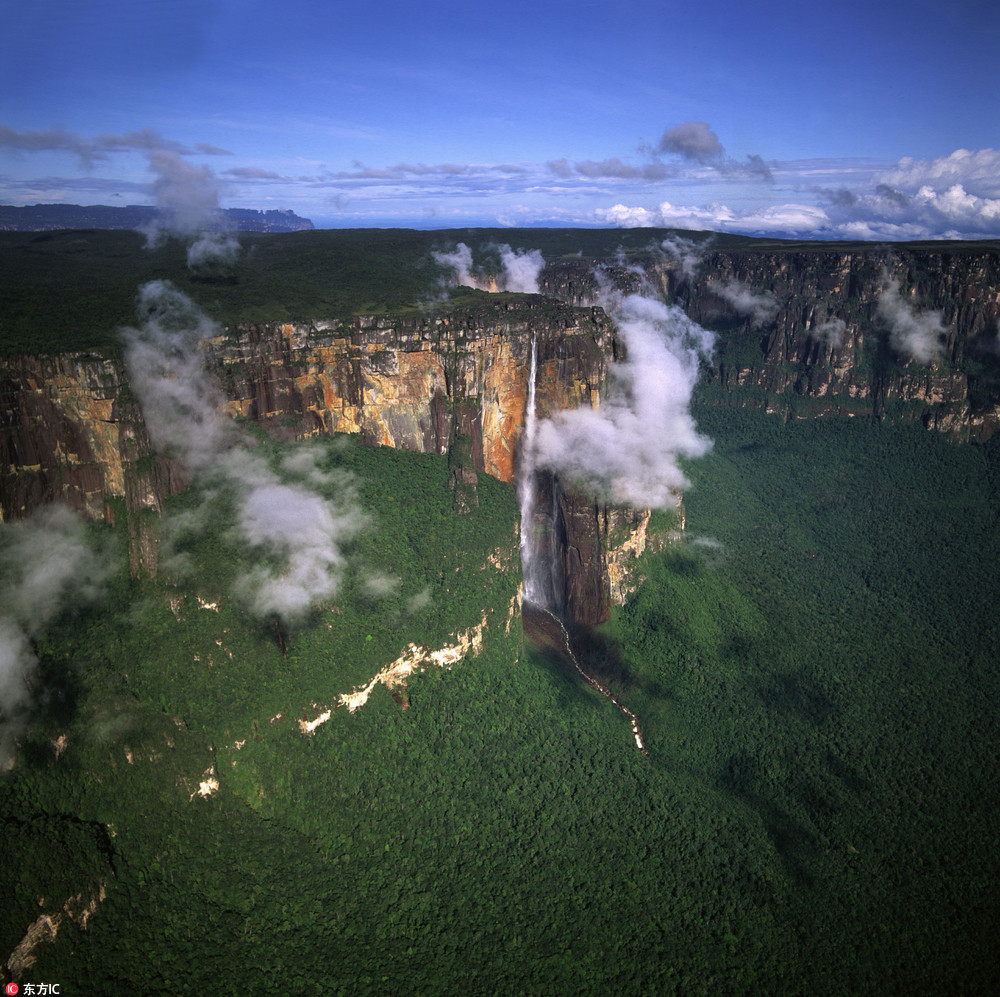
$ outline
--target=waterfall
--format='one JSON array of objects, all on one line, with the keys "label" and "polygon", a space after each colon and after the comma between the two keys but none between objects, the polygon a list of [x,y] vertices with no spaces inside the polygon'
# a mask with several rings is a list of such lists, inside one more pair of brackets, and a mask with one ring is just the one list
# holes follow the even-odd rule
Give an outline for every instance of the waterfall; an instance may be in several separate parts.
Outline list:
[{"label": "waterfall", "polygon": [[536,423],[537,339],[533,334],[532,341],[529,379],[522,444],[520,478],[518,487],[521,525],[520,534],[521,559],[525,601],[542,605],[543,595],[538,580],[537,543],[535,519],[536,487],[534,468]]},{"label": "waterfall", "polygon": [[624,705],[605,684],[585,670],[574,649],[570,633],[562,619],[555,613],[538,605],[525,602],[523,609],[523,618],[533,643],[537,646],[556,651],[562,659],[576,671],[586,684],[608,699],[616,709],[628,719],[636,747],[645,757],[649,755],[643,736],[639,717]]},{"label": "waterfall", "polygon": [[[533,334],[524,425],[521,441],[521,455],[518,494],[520,509],[520,546],[523,582],[524,619],[527,624],[530,619],[550,621],[558,630],[562,652],[586,683],[607,698],[630,722],[636,746],[643,755],[649,755],[642,736],[639,718],[615,697],[609,688],[585,671],[575,653],[570,635],[561,617],[559,570],[555,553],[555,536],[551,535],[546,552],[539,549],[537,514],[538,485],[536,473],[536,427],[537,339]],[[551,485],[551,528],[554,534],[559,518],[558,486],[553,475]]]}]

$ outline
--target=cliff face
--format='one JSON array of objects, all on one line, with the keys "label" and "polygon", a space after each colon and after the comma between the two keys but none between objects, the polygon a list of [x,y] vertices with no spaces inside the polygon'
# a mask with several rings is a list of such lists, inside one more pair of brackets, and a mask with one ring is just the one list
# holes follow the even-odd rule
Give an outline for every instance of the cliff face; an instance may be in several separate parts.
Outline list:
[{"label": "cliff face", "polygon": [[53,357],[14,357],[0,363],[0,521],[24,517],[41,505],[60,500],[89,517],[114,522],[120,511],[126,514],[130,535],[130,557],[133,572],[155,570],[155,536],[148,513],[160,513],[163,496],[182,489],[188,480],[182,468],[154,454],[139,407],[128,388],[124,370],[120,362],[87,355],[65,354]]},{"label": "cliff face", "polygon": [[[538,341],[537,403],[540,418],[565,408],[598,404],[615,344],[612,325],[600,309],[571,307],[537,297],[487,300],[478,308],[430,316],[357,318],[350,328],[260,324],[237,327],[202,343],[205,365],[222,391],[230,415],[261,425],[279,438],[300,439],[320,434],[357,433],[366,443],[450,455],[457,510],[474,499],[477,472],[512,483],[518,474],[519,446],[525,418],[532,338]],[[50,358],[16,357],[0,363],[0,516],[17,519],[43,503],[60,500],[90,517],[111,520],[124,509],[132,535],[132,570],[155,571],[155,535],[149,512],[159,512],[164,498],[188,484],[182,467],[155,454],[120,362],[73,353]],[[606,524],[611,513],[588,497],[561,492],[558,510],[547,506],[548,532],[564,539],[552,556],[561,564],[568,591],[558,596],[580,622],[605,618],[612,598],[621,598],[623,576],[637,552],[626,542],[609,542]]]},{"label": "cliff face", "polygon": [[[874,247],[848,251],[820,246],[807,249],[712,251],[710,245],[699,256],[681,260],[656,252],[638,261],[652,285],[670,300],[680,303],[693,319],[718,334],[715,360],[705,379],[734,405],[750,405],[791,417],[867,415],[917,421],[962,440],[985,439],[1000,425],[1000,368],[997,345],[1000,310],[1000,253],[955,243],[954,248]],[[894,337],[891,319],[879,305],[883,298],[899,298],[900,306],[919,320],[940,312],[941,337],[939,357],[925,363],[914,360]],[[579,303],[594,299],[595,281],[575,260],[550,267],[545,274],[549,292]],[[633,270],[612,263],[606,272],[621,290],[637,290],[642,278]]]},{"label": "cliff face", "polygon": [[478,311],[426,317],[358,318],[352,328],[319,329],[290,326],[243,326],[205,344],[207,364],[223,384],[230,412],[296,438],[335,432],[357,433],[369,444],[446,454],[458,437],[469,437],[475,469],[510,483],[515,479],[518,442],[524,421],[532,335],[552,357],[539,378],[539,392],[553,409],[589,404],[598,397],[614,330],[602,311],[569,307],[539,299],[485,306]]},{"label": "cliff face", "polygon": [[[792,418],[842,414],[918,420],[959,440],[986,439],[1000,423],[1000,254],[959,245],[952,249],[760,249],[711,252],[684,261],[652,250],[644,259],[606,262],[604,272],[617,288],[635,292],[645,280],[718,336],[714,361],[704,373],[708,398],[719,404],[756,406]],[[355,433],[367,443],[449,455],[457,510],[475,502],[476,474],[485,473],[510,483],[519,477],[519,446],[525,419],[532,339],[538,341],[537,414],[540,419],[566,408],[600,404],[610,364],[623,350],[608,316],[592,304],[598,295],[593,261],[571,258],[548,264],[540,296],[479,294],[472,302],[428,313],[357,318],[348,324],[238,326],[202,344],[206,366],[220,386],[229,412],[288,440],[338,432]],[[0,361],[0,518],[20,518],[40,504],[61,499],[93,518],[128,516],[133,571],[155,571],[155,518],[164,497],[187,484],[183,469],[154,453],[121,363],[91,355],[68,354],[52,357],[14,357]],[[575,623],[597,623],[635,587],[631,569],[647,543],[647,512],[598,503],[548,473],[536,476],[535,537],[552,567],[546,597]],[[940,311],[940,356],[920,364],[901,352],[880,302],[887,293],[920,317]]]}]

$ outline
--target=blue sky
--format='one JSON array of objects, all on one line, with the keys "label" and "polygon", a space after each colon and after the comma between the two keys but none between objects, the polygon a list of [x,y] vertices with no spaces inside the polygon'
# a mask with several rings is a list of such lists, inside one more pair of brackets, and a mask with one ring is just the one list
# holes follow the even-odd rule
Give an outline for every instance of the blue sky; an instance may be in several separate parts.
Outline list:
[{"label": "blue sky", "polygon": [[759,2],[736,7],[730,2],[543,0],[494,4],[232,0],[120,0],[0,2],[5,26],[0,41],[0,203],[155,203],[292,209],[323,226],[657,225],[824,238],[1000,238],[1000,9],[992,2]]}]

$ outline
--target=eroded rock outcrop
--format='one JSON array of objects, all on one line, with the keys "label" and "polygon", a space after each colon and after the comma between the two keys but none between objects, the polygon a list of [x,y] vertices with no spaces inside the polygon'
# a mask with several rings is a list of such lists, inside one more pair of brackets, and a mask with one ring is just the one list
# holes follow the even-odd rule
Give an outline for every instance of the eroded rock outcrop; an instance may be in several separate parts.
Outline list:
[{"label": "eroded rock outcrop", "polygon": [[475,469],[508,482],[515,479],[518,443],[524,420],[531,335],[537,335],[551,355],[543,384],[553,407],[571,407],[597,399],[606,369],[606,354],[613,338],[612,326],[601,310],[574,308],[536,298],[520,299],[470,312],[456,312],[431,316],[358,318],[352,329],[256,325],[238,327],[205,344],[208,364],[223,384],[230,412],[295,438],[335,432],[359,434],[366,443],[444,454],[461,435],[469,439]]},{"label": "eroded rock outcrop", "polygon": [[[254,422],[280,438],[299,439],[334,433],[357,433],[366,443],[448,455],[457,511],[473,506],[479,472],[513,483],[518,473],[519,447],[524,426],[532,336],[539,342],[537,393],[542,418],[563,409],[599,405],[609,363],[617,348],[613,325],[601,309],[560,304],[537,296],[484,297],[482,307],[424,315],[357,318],[351,326],[256,324],[236,327],[201,343],[205,365],[222,392],[225,407],[232,417]],[[189,483],[180,466],[155,454],[120,362],[86,354],[49,358],[10,358],[0,366],[0,460],[0,514],[17,519],[43,503],[61,499],[91,518],[113,519],[120,508],[128,514],[133,572],[156,572],[156,515],[165,497]],[[561,493],[564,546],[554,553],[568,586],[560,599],[578,621],[604,619],[611,601],[620,599],[629,555],[611,582],[606,509],[588,497]]]},{"label": "eroded rock outcrop", "polygon": [[[863,415],[921,422],[958,440],[986,439],[1000,426],[1000,367],[997,340],[1000,317],[1000,251],[980,244],[843,248],[833,244],[780,247],[749,244],[739,250],[714,250],[710,241],[685,260],[657,250],[624,264],[610,260],[605,269],[606,278],[622,291],[637,291],[644,281],[670,300],[681,304],[696,322],[718,333],[714,363],[705,375],[708,383],[728,395],[728,404],[758,407],[790,418]],[[939,313],[942,331],[939,357],[920,363],[898,346],[879,303],[885,294],[896,295],[917,317]],[[580,304],[593,301],[598,287],[589,267],[570,259],[548,267],[543,277],[548,292]]]}]

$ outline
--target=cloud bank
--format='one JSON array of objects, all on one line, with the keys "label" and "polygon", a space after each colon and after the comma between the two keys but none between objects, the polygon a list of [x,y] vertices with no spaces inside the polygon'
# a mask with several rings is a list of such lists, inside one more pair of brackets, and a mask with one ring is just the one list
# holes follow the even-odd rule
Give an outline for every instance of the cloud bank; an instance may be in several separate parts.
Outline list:
[{"label": "cloud bank", "polygon": [[[716,201],[703,205],[679,205],[665,200],[653,207],[629,205],[621,202],[595,212],[596,222],[624,227],[665,227],[738,233],[747,235],[856,240],[982,239],[1000,237],[1000,151],[992,149],[973,151],[961,149],[933,160],[901,159],[895,168],[877,173],[870,185],[859,189],[811,187],[804,191],[815,203],[804,200],[740,209]],[[790,165],[781,172],[795,175]]]},{"label": "cloud bank", "polygon": [[[277,469],[251,450],[251,442],[223,412],[224,398],[203,367],[198,341],[221,331],[192,301],[166,281],[154,281],[141,287],[138,302],[139,327],[125,331],[125,361],[154,446],[180,460],[204,482],[232,496],[236,510],[236,537],[258,555],[258,563],[238,580],[235,593],[256,615],[294,622],[306,614],[316,602],[331,599],[337,591],[346,565],[344,547],[367,523],[349,475],[325,471],[317,464],[317,454],[304,448],[286,457]],[[187,521],[197,527],[197,515]]]},{"label": "cloud bank", "polygon": [[626,347],[626,360],[611,366],[608,395],[597,409],[583,408],[561,412],[537,425],[531,465],[560,474],[595,492],[602,499],[640,507],[665,508],[676,503],[676,492],[690,485],[679,465],[679,458],[703,456],[712,442],[698,432],[689,410],[691,396],[699,375],[701,362],[710,358],[715,336],[690,319],[681,309],[641,295],[622,296],[605,293],[602,303],[614,320]]},{"label": "cloud bank", "polygon": [[[111,197],[145,193],[163,208],[172,230],[187,238],[219,225],[207,215],[217,207],[219,190],[248,207],[280,199],[325,223],[324,214],[363,225],[390,220],[425,227],[448,223],[643,226],[717,231],[767,237],[860,240],[976,239],[1000,237],[1000,151],[959,149],[933,159],[902,158],[892,165],[847,158],[776,162],[755,153],[732,156],[708,121],[688,121],[666,127],[655,141],[638,143],[631,158],[613,149],[604,157],[577,160],[555,149],[551,158],[530,162],[403,162],[382,166],[354,161],[351,167],[288,158],[287,164],[309,162],[308,169],[268,168],[252,161],[236,162],[218,173],[191,158],[233,155],[212,143],[180,143],[151,128],[87,137],[62,128],[22,131],[0,125],[0,149],[9,151],[15,166],[27,156],[49,153],[69,155],[79,174],[26,178],[16,169],[0,179],[0,196],[14,204],[93,196],[108,204]],[[145,157],[152,180],[146,185],[131,179],[79,175],[129,155]]]}]

